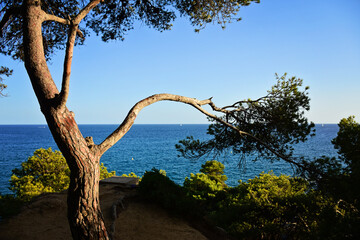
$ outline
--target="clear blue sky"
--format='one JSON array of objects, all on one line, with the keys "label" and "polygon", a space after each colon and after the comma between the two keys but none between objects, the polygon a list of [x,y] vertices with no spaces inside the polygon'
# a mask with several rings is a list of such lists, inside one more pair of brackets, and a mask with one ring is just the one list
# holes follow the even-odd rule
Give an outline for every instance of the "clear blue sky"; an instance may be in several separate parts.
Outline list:
[{"label": "clear blue sky", "polygon": [[[94,34],[87,40],[86,45],[75,49],[68,104],[69,109],[75,112],[75,117],[78,123],[83,124],[120,123],[130,108],[138,101],[155,93],[170,93],[203,99],[211,97],[218,106],[223,106],[241,99],[261,97],[275,82],[274,73],[294,75],[303,79],[305,84],[310,86],[311,110],[307,115],[310,120],[316,123],[336,123],[342,118],[354,114],[360,122],[360,0],[354,0],[290,0],[262,0],[260,4],[256,4],[243,8],[239,13],[243,20],[229,25],[223,31],[218,25],[210,25],[204,30],[197,34],[186,19],[176,19],[172,31],[160,33],[141,24],[127,35],[124,42],[103,43]],[[0,65],[6,65],[14,69],[14,76],[6,80],[8,97],[0,99],[0,124],[36,124],[45,122],[22,63],[0,56]],[[184,104],[162,102],[151,106],[141,112],[135,123],[207,123],[206,118],[196,110]],[[57,52],[50,65],[53,76],[59,87],[62,71],[63,52]]]}]

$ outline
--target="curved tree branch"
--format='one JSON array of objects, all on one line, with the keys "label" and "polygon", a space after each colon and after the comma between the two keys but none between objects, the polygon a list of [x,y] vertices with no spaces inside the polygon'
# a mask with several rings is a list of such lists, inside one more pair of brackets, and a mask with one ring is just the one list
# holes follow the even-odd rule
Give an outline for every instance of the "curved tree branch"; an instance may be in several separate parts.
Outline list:
[{"label": "curved tree branch", "polygon": [[102,155],[105,152],[123,137],[129,130],[133,124],[138,114],[143,108],[152,104],[156,102],[163,101],[170,101],[181,102],[192,106],[198,109],[203,105],[209,104],[212,101],[209,99],[200,101],[196,99],[177,95],[169,94],[163,93],[165,94],[156,94],[146,98],[142,100],[135,104],[119,127],[102,142],[98,147]]},{"label": "curved tree branch", "polygon": [[212,98],[200,101],[196,99],[177,95],[169,94],[164,94],[156,94],[142,100],[135,104],[119,127],[112,133],[100,144],[97,147],[101,154],[103,154],[117,142],[129,131],[133,124],[139,112],[144,108],[156,102],[163,101],[170,101],[181,102],[192,106],[207,116],[228,127],[240,134],[240,136],[247,136],[260,143],[271,152],[278,157],[289,163],[294,165],[300,168],[308,170],[306,167],[287,157],[278,152],[270,146],[265,142],[247,132],[242,131],[235,126],[229,123],[217,116],[206,111],[202,106],[207,105],[211,106],[214,111],[223,113],[232,112],[218,107],[212,102]]}]

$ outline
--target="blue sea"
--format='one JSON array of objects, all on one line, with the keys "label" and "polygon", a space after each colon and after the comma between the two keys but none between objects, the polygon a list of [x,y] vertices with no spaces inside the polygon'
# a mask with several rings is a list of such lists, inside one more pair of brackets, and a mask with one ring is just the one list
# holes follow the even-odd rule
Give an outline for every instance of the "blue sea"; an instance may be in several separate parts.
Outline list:
[{"label": "blue sea", "polygon": [[[164,169],[169,177],[177,183],[182,184],[185,178],[192,173],[197,173],[206,160],[213,160],[212,156],[195,161],[179,157],[175,147],[179,140],[189,136],[200,139],[207,139],[206,131],[208,125],[204,124],[197,125],[187,124],[183,125],[134,125],[130,130],[120,141],[104,154],[101,160],[110,171],[115,170],[118,175],[133,172],[140,177],[144,172],[153,168]],[[26,160],[37,149],[50,147],[54,150],[58,149],[46,125],[0,125],[0,194],[11,193],[8,187],[12,169],[20,167],[22,162]],[[228,177],[227,184],[231,186],[237,185],[239,180],[245,181],[256,176],[262,172],[273,170],[276,174],[282,174],[293,175],[293,169],[289,164],[279,161],[272,163],[265,160],[259,160],[254,162],[249,159],[239,168],[240,157],[230,153],[215,159],[225,163],[225,173]],[[331,141],[336,135],[339,127],[333,123],[323,125],[316,125],[316,136],[306,142],[295,146],[296,154],[312,158],[324,155],[331,156],[337,156]],[[93,136],[94,142],[98,144],[117,128],[117,125],[79,125],[84,137]]]}]

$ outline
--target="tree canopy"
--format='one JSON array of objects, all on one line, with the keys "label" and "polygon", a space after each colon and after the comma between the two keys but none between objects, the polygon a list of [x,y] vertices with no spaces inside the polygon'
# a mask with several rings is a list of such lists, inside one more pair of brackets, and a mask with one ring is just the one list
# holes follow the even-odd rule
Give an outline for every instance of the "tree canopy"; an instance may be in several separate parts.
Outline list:
[{"label": "tree canopy", "polygon": [[334,145],[335,149],[338,149],[339,158],[346,166],[347,171],[355,176],[360,177],[360,124],[355,121],[355,116],[350,116],[350,117],[342,119],[338,125],[339,127],[339,131],[336,138],[333,139],[332,142]]},{"label": "tree canopy", "polygon": [[7,95],[3,92],[7,87],[7,85],[3,83],[3,79],[4,80],[1,76],[2,75],[6,75],[4,76],[8,77],[12,74],[12,70],[9,69],[9,68],[2,66],[0,68],[0,96],[5,96]]},{"label": "tree canopy", "polygon": [[302,176],[309,180],[315,187],[337,199],[345,200],[353,204],[359,209],[359,204],[360,192],[358,188],[358,184],[360,181],[360,124],[356,122],[354,116],[349,116],[351,117],[341,119],[340,123],[338,124],[339,128],[338,134],[332,141],[334,148],[338,150],[338,156],[336,157],[323,156],[316,159],[303,159],[301,164],[307,167],[307,169],[299,172]]},{"label": "tree canopy", "polygon": [[234,154],[240,154],[255,159],[262,157],[273,160],[278,159],[282,159],[298,167],[302,167],[297,159],[292,156],[293,150],[293,144],[306,141],[309,135],[314,134],[314,123],[309,123],[304,114],[310,107],[310,100],[308,93],[309,87],[303,87],[303,79],[292,77],[288,78],[285,73],[282,77],[276,75],[277,82],[266,95],[255,100],[249,99],[237,102],[232,105],[224,107],[218,111],[224,114],[221,118],[223,124],[217,120],[209,119],[214,123],[209,125],[207,133],[211,136],[210,140],[203,141],[197,140],[190,136],[185,139],[180,141],[176,146],[181,155],[187,158],[198,158],[210,154],[215,155],[230,152]]},{"label": "tree canopy", "polygon": [[[82,44],[86,37],[92,31],[101,37],[102,41],[119,40],[123,40],[127,32],[134,28],[136,23],[140,22],[159,31],[171,30],[172,23],[178,16],[188,18],[197,31],[203,28],[210,23],[217,23],[224,27],[227,23],[242,19],[236,16],[242,6],[247,6],[252,2],[259,3],[261,0],[228,0],[224,1],[218,0],[214,1],[162,0],[129,0],[125,1],[119,0],[66,1],[52,0],[40,0],[34,2],[41,5],[41,9],[45,12],[46,18],[42,26],[42,31],[44,50],[46,57],[49,58],[56,49],[65,49],[68,37],[68,29],[72,24],[79,25],[77,31],[78,37],[75,44]],[[22,10],[23,2],[19,0],[15,1],[5,0],[0,5],[0,25],[1,29],[0,40],[0,53],[11,56],[14,59],[24,60],[23,31],[22,25],[24,21],[20,16]],[[75,20],[80,16],[81,24]]]}]

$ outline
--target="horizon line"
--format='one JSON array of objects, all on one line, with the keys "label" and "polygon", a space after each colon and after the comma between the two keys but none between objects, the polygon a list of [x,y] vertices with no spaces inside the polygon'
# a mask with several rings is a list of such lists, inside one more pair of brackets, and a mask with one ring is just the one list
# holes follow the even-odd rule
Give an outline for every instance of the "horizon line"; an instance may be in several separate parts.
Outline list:
[{"label": "horizon line", "polygon": [[[132,125],[209,125],[212,123],[136,123]],[[46,126],[49,124],[43,123],[0,123],[0,126],[7,125],[46,125]],[[118,125],[120,126],[122,124],[116,123],[78,123],[78,125]],[[337,124],[339,123],[313,123],[316,125],[320,125],[324,124],[325,125],[330,125]]]}]

